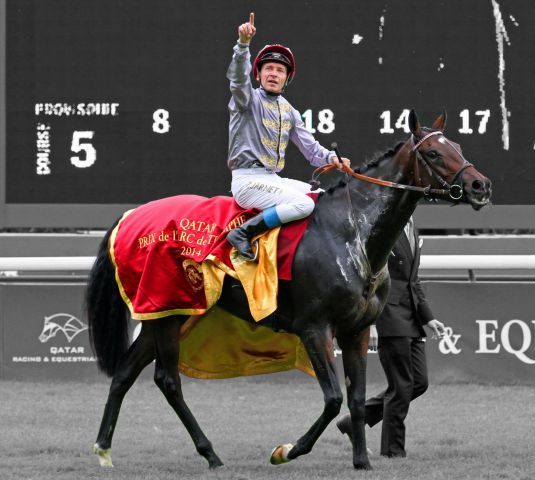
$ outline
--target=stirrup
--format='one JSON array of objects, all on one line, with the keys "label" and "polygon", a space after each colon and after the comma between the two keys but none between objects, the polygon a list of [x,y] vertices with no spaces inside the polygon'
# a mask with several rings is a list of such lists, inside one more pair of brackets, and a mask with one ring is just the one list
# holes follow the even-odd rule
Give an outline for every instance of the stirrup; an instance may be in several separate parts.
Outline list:
[{"label": "stirrup", "polygon": [[258,239],[251,243],[251,250],[253,250],[253,248],[256,244],[256,248],[254,252],[254,257],[251,259],[247,257],[243,257],[247,260],[245,261],[254,262],[258,262],[259,246],[259,244]]}]

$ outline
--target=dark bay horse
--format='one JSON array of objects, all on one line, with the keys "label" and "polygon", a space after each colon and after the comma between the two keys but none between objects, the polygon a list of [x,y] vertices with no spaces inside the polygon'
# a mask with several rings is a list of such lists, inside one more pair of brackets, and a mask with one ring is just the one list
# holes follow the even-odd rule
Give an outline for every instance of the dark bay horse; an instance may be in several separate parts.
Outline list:
[{"label": "dark bay horse", "polygon": [[[364,418],[366,355],[370,324],[375,320],[385,304],[389,288],[389,278],[386,266],[390,251],[422,196],[439,195],[454,203],[465,202],[477,211],[490,201],[491,182],[464,158],[459,145],[443,136],[446,118],[444,112],[429,129],[421,126],[414,110],[408,117],[411,133],[408,139],[361,169],[360,174],[396,183],[397,189],[351,179],[359,173],[348,171],[347,180],[321,194],[294,259],[292,281],[279,283],[278,310],[271,316],[278,328],[298,336],[305,347],[324,395],[324,409],[314,423],[295,444],[280,445],[272,452],[272,464],[284,463],[309,452],[326,427],[339,413],[343,399],[334,366],[333,343],[335,337],[342,351],[348,401],[354,437],[353,466],[359,469],[371,469],[366,449]],[[155,382],[190,434],[199,454],[206,458],[211,468],[223,465],[183,399],[178,369],[179,359],[179,331],[186,317],[174,316],[142,322],[141,333],[129,347],[128,334],[129,313],[116,284],[114,268],[107,253],[111,228],[103,240],[90,276],[87,294],[87,309],[91,340],[100,368],[113,378],[94,450],[103,466],[111,466],[111,442],[123,398],[143,368],[155,359]],[[246,319],[250,316],[240,289],[232,287],[232,279],[225,283],[218,305]]]}]

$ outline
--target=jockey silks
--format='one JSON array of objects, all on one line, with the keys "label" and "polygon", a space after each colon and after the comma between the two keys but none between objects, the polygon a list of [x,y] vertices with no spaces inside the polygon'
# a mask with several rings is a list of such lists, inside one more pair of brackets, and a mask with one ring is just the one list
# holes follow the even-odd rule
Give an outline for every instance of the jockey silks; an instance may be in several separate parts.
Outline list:
[{"label": "jockey silks", "polygon": [[281,95],[270,95],[261,88],[254,89],[251,84],[250,73],[252,68],[249,48],[238,43],[233,47],[234,53],[227,72],[232,96],[228,106],[230,114],[228,164],[230,170],[260,167],[272,172],[279,172],[284,168],[286,148],[290,140],[296,145],[306,159],[314,166],[320,166],[329,163],[329,158],[335,154],[320,145],[306,128],[299,112]]}]

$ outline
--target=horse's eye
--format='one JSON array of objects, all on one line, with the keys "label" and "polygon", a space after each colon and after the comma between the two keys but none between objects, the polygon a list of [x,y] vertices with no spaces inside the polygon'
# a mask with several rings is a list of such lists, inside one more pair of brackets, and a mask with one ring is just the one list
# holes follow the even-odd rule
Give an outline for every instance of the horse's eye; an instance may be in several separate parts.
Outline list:
[{"label": "horse's eye", "polygon": [[433,150],[431,150],[427,152],[426,151],[425,155],[430,158],[433,159],[437,158],[439,156],[437,152]]}]

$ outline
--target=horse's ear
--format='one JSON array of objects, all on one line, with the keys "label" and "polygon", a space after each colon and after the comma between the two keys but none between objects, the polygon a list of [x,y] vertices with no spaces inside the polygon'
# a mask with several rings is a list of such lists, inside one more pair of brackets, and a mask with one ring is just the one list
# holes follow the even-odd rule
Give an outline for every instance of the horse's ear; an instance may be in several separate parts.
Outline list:
[{"label": "horse's ear", "polygon": [[411,109],[408,119],[409,127],[412,134],[416,136],[420,136],[421,132],[421,126],[418,118],[416,113],[414,109]]},{"label": "horse's ear", "polygon": [[445,109],[443,106],[443,110],[442,113],[435,121],[432,126],[432,128],[444,132],[446,124],[447,116],[447,114]]}]

